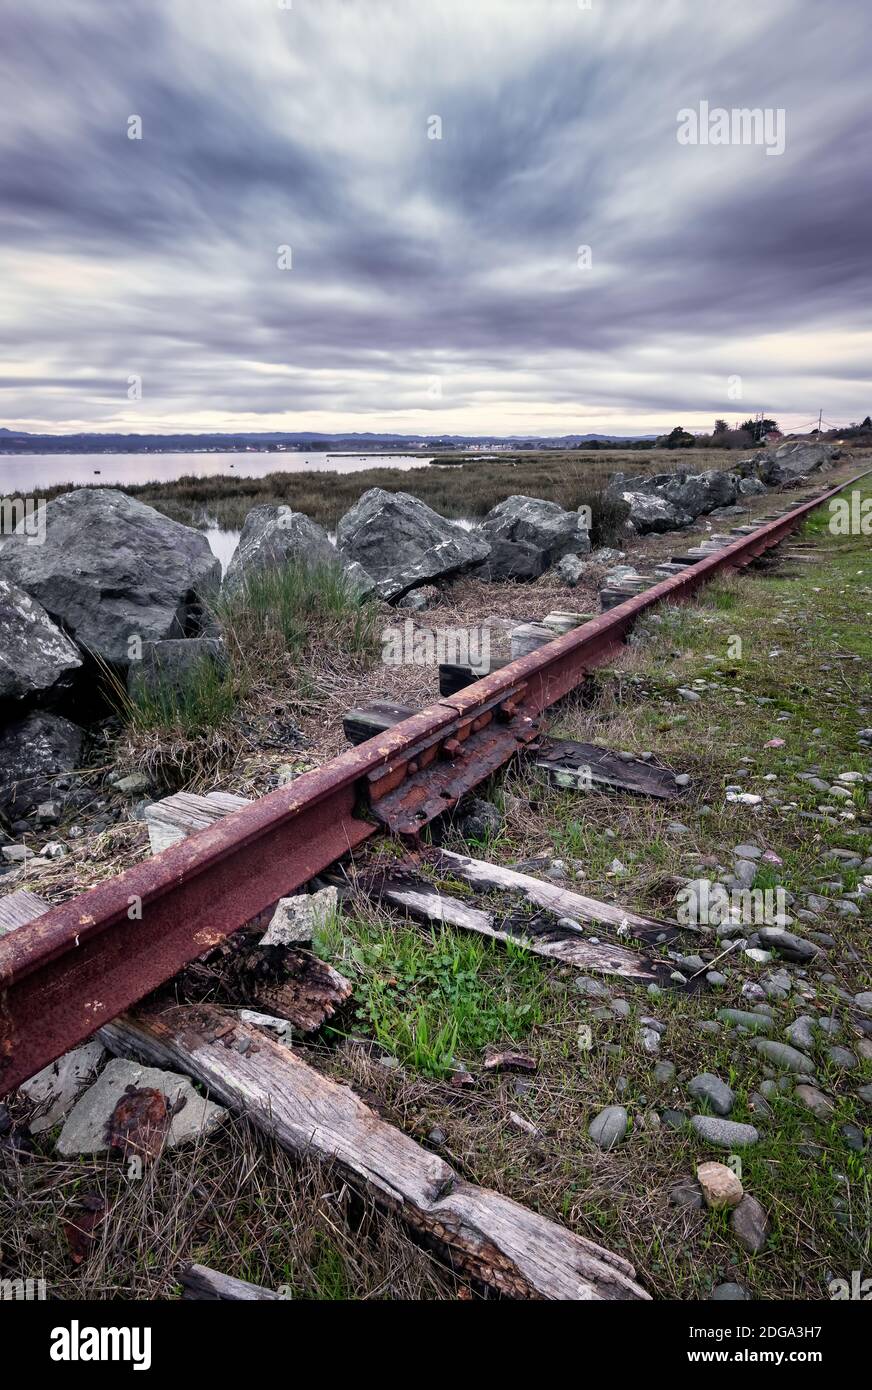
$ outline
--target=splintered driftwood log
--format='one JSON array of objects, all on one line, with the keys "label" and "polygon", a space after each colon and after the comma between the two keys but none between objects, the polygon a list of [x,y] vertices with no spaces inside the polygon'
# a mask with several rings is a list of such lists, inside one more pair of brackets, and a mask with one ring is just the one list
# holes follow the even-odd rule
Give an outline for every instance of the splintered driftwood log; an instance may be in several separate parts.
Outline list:
[{"label": "splintered driftwood log", "polygon": [[382,902],[406,912],[417,920],[453,926],[504,942],[512,941],[539,955],[577,968],[646,984],[654,982],[665,988],[671,985],[672,966],[667,962],[649,959],[623,946],[590,942],[577,930],[565,925],[558,926],[552,914],[541,912],[535,917],[504,915],[474,907],[439,890],[412,872],[396,872],[391,874],[358,875],[354,884],[375,901]]},{"label": "splintered driftwood log", "polygon": [[103,1027],[100,1035],[111,1051],[186,1071],[226,1105],[293,1152],[334,1163],[346,1179],[383,1208],[396,1214],[462,1272],[510,1297],[563,1300],[646,1300],[650,1297],[635,1281],[633,1267],[624,1259],[495,1192],[462,1180],[445,1161],[382,1119],[349,1088],[320,1074],[290,1050],[208,1004],[194,1007],[176,1006],[163,1012],[140,1010]]},{"label": "splintered driftwood log", "polygon": [[668,944],[679,938],[679,928],[673,923],[663,921],[635,912],[628,908],[605,903],[524,873],[442,849],[437,849],[427,853],[428,862],[442,875],[454,877],[484,891],[499,890],[521,895],[534,904],[555,913],[560,917],[596,923],[599,928],[635,938],[652,945]]},{"label": "splintered driftwood log", "polygon": [[183,1288],[182,1299],[189,1301],[282,1301],[282,1295],[267,1288],[240,1280],[196,1263],[189,1263],[180,1269],[179,1280]]}]

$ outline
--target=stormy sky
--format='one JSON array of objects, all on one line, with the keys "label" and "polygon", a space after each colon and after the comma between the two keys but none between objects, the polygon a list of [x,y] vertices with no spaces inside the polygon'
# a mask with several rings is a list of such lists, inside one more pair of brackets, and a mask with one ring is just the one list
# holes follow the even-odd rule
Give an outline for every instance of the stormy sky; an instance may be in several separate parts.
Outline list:
[{"label": "stormy sky", "polygon": [[[306,429],[485,433],[646,432],[674,425],[708,429],[717,415],[733,422],[761,409],[796,428],[818,414],[838,425],[872,412],[869,270],[872,212],[869,172],[872,26],[860,0],[335,0],[0,0],[0,425],[33,430]],[[784,153],[760,143],[679,143],[680,111],[755,107],[784,113]]]}]

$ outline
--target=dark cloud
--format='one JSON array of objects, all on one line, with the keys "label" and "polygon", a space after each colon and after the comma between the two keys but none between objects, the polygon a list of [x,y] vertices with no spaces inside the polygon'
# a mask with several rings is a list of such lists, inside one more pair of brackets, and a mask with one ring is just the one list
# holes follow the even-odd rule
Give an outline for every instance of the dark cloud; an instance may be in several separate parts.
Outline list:
[{"label": "dark cloud", "polygon": [[[0,0],[0,267],[7,292],[0,375],[5,422],[26,427],[236,427],[543,431],[658,428],[665,418],[744,413],[761,405],[799,423],[826,401],[829,418],[846,419],[869,410],[868,246],[872,240],[872,198],[867,177],[869,44],[861,9],[848,0],[739,0],[727,6],[700,6],[697,0],[609,0],[584,11],[569,0],[432,0],[418,7],[392,0],[294,0],[290,10],[271,0],[137,0],[113,7],[91,0],[40,7]],[[679,146],[676,113],[705,99],[711,106],[784,108],[787,148],[776,158],[757,147]],[[143,376],[143,401],[127,400],[128,374]],[[727,377],[741,375],[743,402],[727,397]],[[276,266],[281,245],[292,246],[293,270]],[[127,139],[129,117],[142,118],[143,140]],[[580,245],[591,246],[592,268],[577,265]],[[433,117],[441,119],[441,139],[428,139]]]}]

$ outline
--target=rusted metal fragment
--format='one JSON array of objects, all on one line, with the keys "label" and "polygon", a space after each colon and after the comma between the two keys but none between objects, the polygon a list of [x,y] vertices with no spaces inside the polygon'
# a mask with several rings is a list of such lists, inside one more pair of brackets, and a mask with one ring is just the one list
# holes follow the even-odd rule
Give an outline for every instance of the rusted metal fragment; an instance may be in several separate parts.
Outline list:
[{"label": "rusted metal fragment", "polygon": [[123,1096],[119,1099],[109,1120],[107,1138],[110,1149],[119,1151],[123,1158],[135,1156],[149,1162],[159,1156],[164,1146],[171,1118],[165,1097],[157,1088],[128,1086]]},{"label": "rusted metal fragment", "polygon": [[480,731],[471,733],[453,747],[443,749],[444,756],[418,771],[406,776],[397,787],[372,802],[372,810],[375,817],[395,834],[414,836],[427,823],[456,805],[463,796],[495,772],[536,736],[537,726],[529,717],[517,715],[506,723],[491,722]]},{"label": "rusted metal fragment", "polygon": [[536,766],[545,770],[556,786],[580,791],[606,788],[617,789],[664,799],[679,795],[681,789],[676,782],[676,774],[670,769],[594,744],[569,740],[545,739],[535,755]]},{"label": "rusted metal fragment", "polygon": [[82,1264],[88,1257],[92,1251],[97,1238],[98,1229],[109,1214],[110,1208],[103,1197],[97,1193],[82,1197],[80,1208],[64,1223],[63,1228],[72,1261],[76,1265]]}]

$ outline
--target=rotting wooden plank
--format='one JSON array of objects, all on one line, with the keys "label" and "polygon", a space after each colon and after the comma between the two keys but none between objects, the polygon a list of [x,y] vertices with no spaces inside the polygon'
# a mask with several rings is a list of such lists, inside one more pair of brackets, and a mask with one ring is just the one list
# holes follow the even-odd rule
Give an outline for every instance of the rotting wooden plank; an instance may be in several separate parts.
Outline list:
[{"label": "rotting wooden plank", "polygon": [[[422,856],[441,874],[455,877],[484,890],[494,889],[519,893],[535,904],[565,918],[594,922],[602,929],[611,929],[623,936],[631,936],[652,945],[668,944],[680,937],[680,931],[676,924],[646,916],[625,907],[605,903],[524,873],[442,849],[426,850]],[[695,929],[681,927],[681,932],[693,933]]]},{"label": "rotting wooden plank", "polygon": [[358,745],[368,739],[381,733],[417,713],[417,707],[383,701],[376,701],[364,706],[356,707],[348,711],[343,719],[343,729],[346,739],[353,745]]},{"label": "rotting wooden plank", "polygon": [[674,771],[602,746],[584,742],[547,739],[535,757],[536,766],[546,771],[553,783],[559,787],[586,790],[603,786],[665,799],[679,795],[680,790]]},{"label": "rotting wooden plank", "polygon": [[180,977],[180,988],[184,998],[191,1002],[207,999],[215,1003],[255,1009],[288,1021],[300,1032],[311,1033],[331,1018],[352,993],[351,981],[310,951],[296,946],[277,945],[262,947],[254,936],[247,934],[245,939],[234,936],[206,958],[189,966]]},{"label": "rotting wooden plank", "polygon": [[490,658],[487,668],[459,663],[441,663],[438,670],[440,695],[444,697],[453,695],[475,683],[486,675],[494,673],[509,664],[510,657],[503,658]]},{"label": "rotting wooden plank", "polygon": [[[304,949],[284,946],[260,947],[243,943],[235,935],[217,949],[222,980],[235,980],[239,998],[235,1001],[267,1011],[289,1021],[303,1033],[312,1032],[324,1024],[351,995],[351,983],[330,965]],[[249,802],[244,798],[226,793],[214,792],[205,797],[182,794],[168,797],[148,808],[152,815],[148,831],[155,829],[158,845],[151,844],[153,853],[193,834]],[[192,980],[196,978],[198,966],[195,962],[186,973]],[[219,991],[219,1002],[228,1002],[224,993]]]},{"label": "rotting wooden plank", "polygon": [[349,1088],[321,1075],[291,1050],[212,1006],[176,1006],[164,1011],[141,1009],[104,1027],[100,1035],[113,1052],[180,1069],[195,1078],[215,1097],[294,1153],[333,1163],[354,1186],[394,1213],[464,1273],[511,1297],[562,1300],[648,1300],[650,1296],[635,1281],[635,1270],[626,1260],[499,1194],[460,1179],[451,1166],[382,1119]]},{"label": "rotting wooden plank", "polygon": [[225,816],[250,804],[249,799],[228,793],[212,792],[204,796],[187,793],[177,793],[145,807],[144,817],[148,828],[151,853],[155,854],[199,831],[207,828]]},{"label": "rotting wooden plank", "polygon": [[179,1280],[183,1288],[182,1299],[189,1301],[282,1301],[282,1295],[270,1289],[229,1276],[203,1265],[188,1263],[180,1269]]},{"label": "rotting wooden plank", "polygon": [[668,962],[648,959],[623,946],[586,940],[580,931],[550,923],[542,925],[532,920],[527,928],[511,926],[494,913],[473,907],[424,883],[408,883],[388,875],[374,875],[370,878],[363,876],[355,882],[375,900],[407,912],[418,920],[457,927],[497,940],[521,945],[535,954],[584,970],[620,978],[642,984],[655,983],[664,988],[670,987],[674,967]]},{"label": "rotting wooden plank", "polygon": [[17,929],[49,911],[51,904],[28,890],[19,889],[0,898],[0,936]]}]

